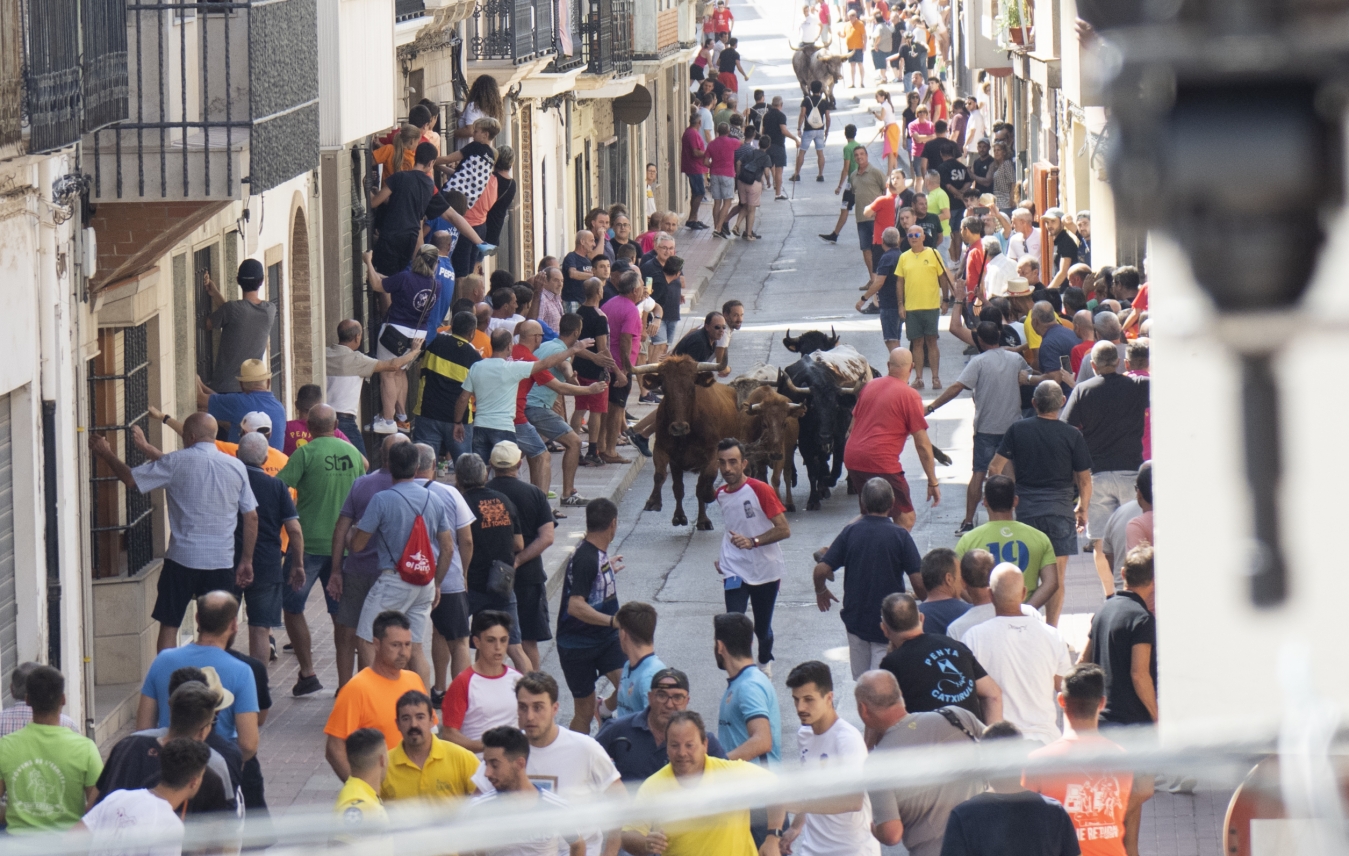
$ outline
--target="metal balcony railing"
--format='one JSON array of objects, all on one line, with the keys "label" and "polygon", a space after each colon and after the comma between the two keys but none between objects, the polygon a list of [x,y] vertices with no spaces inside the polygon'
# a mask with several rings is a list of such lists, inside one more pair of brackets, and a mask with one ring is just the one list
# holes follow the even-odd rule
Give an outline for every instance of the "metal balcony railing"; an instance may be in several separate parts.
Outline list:
[{"label": "metal balcony railing", "polygon": [[587,72],[593,74],[631,74],[633,53],[632,28],[633,0],[587,0],[589,13],[584,38]]},{"label": "metal balcony railing", "polygon": [[554,34],[556,57],[547,70],[551,73],[564,73],[583,66],[586,61],[583,41],[585,20],[588,9],[584,0],[560,0],[559,7],[566,16],[555,21]]},{"label": "metal balcony railing", "polygon": [[425,16],[424,0],[395,0],[395,22],[399,23]]},{"label": "metal balcony railing", "polygon": [[541,58],[554,53],[553,0],[482,0],[476,4],[472,17],[468,20],[468,60],[473,61],[507,61],[519,64]]}]

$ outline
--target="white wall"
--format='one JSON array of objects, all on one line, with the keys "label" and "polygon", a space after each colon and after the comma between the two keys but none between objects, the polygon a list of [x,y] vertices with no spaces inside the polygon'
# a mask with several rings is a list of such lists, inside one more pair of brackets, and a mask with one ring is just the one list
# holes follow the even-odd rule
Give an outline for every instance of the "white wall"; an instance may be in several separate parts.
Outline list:
[{"label": "white wall", "polygon": [[395,118],[394,92],[396,67],[394,52],[394,0],[321,0],[318,5],[320,114],[320,144],[326,147],[339,146],[390,126]]}]

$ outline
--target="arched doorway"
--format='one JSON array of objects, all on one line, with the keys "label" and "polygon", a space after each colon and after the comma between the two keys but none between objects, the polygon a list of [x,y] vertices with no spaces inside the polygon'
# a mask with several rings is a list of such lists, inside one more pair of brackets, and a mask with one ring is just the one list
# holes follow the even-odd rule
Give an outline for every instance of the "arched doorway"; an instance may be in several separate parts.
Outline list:
[{"label": "arched doorway", "polygon": [[312,303],[310,249],[307,222],[303,208],[297,207],[294,215],[290,245],[291,356],[293,385],[294,389],[314,381],[314,340],[313,336],[314,316]]}]

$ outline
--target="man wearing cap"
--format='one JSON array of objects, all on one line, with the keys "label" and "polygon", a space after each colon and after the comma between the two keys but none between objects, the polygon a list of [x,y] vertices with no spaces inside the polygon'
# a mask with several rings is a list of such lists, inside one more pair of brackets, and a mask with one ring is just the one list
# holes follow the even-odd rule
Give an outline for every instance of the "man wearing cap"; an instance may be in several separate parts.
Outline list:
[{"label": "man wearing cap", "polygon": [[[152,618],[160,623],[157,650],[175,647],[178,631],[190,600],[207,592],[248,585],[253,579],[252,557],[257,534],[257,502],[250,487],[245,464],[213,447],[218,425],[211,415],[197,412],[183,422],[184,449],[164,455],[147,442],[139,426],[132,426],[131,437],[137,448],[151,460],[133,469],[118,458],[103,435],[93,434],[90,439],[91,452],[129,489],[144,493],[165,487],[170,531],[169,545],[164,555]],[[242,526],[241,556],[236,566],[228,568],[226,558],[234,554],[235,526]]]},{"label": "man wearing cap", "polygon": [[[198,410],[205,410],[220,423],[229,425],[228,441],[237,443],[241,433],[243,417],[250,412],[259,411],[268,415],[271,424],[283,424],[287,421],[284,407],[270,391],[272,374],[266,362],[261,359],[246,359],[241,366],[237,377],[240,391],[225,393],[217,392],[197,379],[197,400]],[[269,437],[269,444],[278,450],[284,446],[284,438],[277,433]]]},{"label": "man wearing cap", "polygon": [[[261,464],[261,469],[270,476],[276,476],[287,463],[289,456],[271,445],[272,425],[271,418],[267,413],[260,411],[251,411],[244,415],[240,423],[240,441],[246,434],[257,432],[268,441],[266,460]],[[164,413],[152,404],[147,409],[151,418],[167,426],[181,437],[183,433],[183,424],[170,415]],[[240,444],[217,439],[215,443],[217,450],[235,457]],[[156,452],[151,459],[160,457],[163,452]]]},{"label": "man wearing cap", "polygon": [[1088,209],[1077,212],[1075,219],[1080,246],[1078,261],[1083,264],[1091,266],[1091,213]]},{"label": "man wearing cap", "polygon": [[349,319],[339,322],[336,332],[338,341],[325,350],[325,361],[327,381],[327,400],[337,413],[339,428],[363,456],[366,452],[360,422],[360,397],[364,381],[376,373],[401,371],[421,355],[422,340],[416,339],[408,352],[394,359],[378,360],[362,352],[363,328],[359,321]]},{"label": "man wearing cap", "polygon": [[1068,270],[1080,260],[1081,242],[1076,233],[1076,221],[1060,208],[1049,208],[1042,217],[1041,222],[1053,242],[1054,251],[1052,264],[1053,276],[1048,283],[1048,288],[1055,289],[1061,287],[1067,280]]},{"label": "man wearing cap", "polygon": [[[653,675],[644,710],[610,719],[600,730],[595,738],[612,758],[624,782],[642,782],[669,763],[666,747],[666,727],[672,714],[687,709],[690,699],[690,684],[687,675],[679,669],[665,668]],[[725,751],[715,735],[709,734],[707,752],[709,756],[725,759]]]},{"label": "man wearing cap", "polygon": [[[235,588],[236,594],[244,599],[248,625],[248,648],[250,656],[265,664],[269,659],[271,630],[282,626],[283,593],[289,583],[292,588],[303,585],[305,564],[303,534],[291,492],[284,482],[264,470],[265,461],[270,454],[281,454],[270,448],[261,432],[252,432],[242,437],[235,456],[246,465],[251,488],[257,501],[258,533],[253,554],[254,579],[248,586]],[[237,561],[242,551],[242,534],[236,530],[235,557]],[[283,573],[283,559],[288,556],[289,575]]]},{"label": "man wearing cap", "polygon": [[518,511],[520,528],[525,547],[514,556],[516,571],[514,586],[522,645],[534,668],[541,668],[539,643],[553,639],[548,614],[547,573],[541,556],[554,542],[555,521],[546,493],[534,485],[519,478],[522,451],[516,443],[501,441],[492,451],[489,464],[496,476],[484,486],[507,497]]},{"label": "man wearing cap", "polygon": [[264,358],[275,321],[277,309],[273,303],[260,299],[259,291],[265,280],[263,264],[255,259],[245,259],[239,266],[237,280],[242,292],[242,299],[227,301],[212,281],[208,271],[203,274],[203,284],[215,308],[205,321],[207,331],[220,330],[220,335],[213,371],[206,383],[210,388],[221,393],[240,392],[239,380],[236,376],[245,361]]}]

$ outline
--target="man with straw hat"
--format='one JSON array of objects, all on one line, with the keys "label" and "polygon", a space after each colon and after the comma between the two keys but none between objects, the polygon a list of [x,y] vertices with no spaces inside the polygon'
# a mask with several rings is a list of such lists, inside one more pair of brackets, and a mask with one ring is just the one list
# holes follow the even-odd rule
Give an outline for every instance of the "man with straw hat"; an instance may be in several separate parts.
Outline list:
[{"label": "man with straw hat", "polygon": [[[286,420],[285,408],[270,391],[272,373],[266,362],[260,359],[250,359],[243,362],[237,376],[239,392],[219,393],[209,388],[198,378],[197,402],[199,410],[206,410],[222,425],[229,424],[227,441],[238,443],[243,417],[251,412],[259,411],[268,415],[273,424],[284,424]],[[284,443],[284,436],[278,432],[269,436],[269,444],[280,451]]]}]

